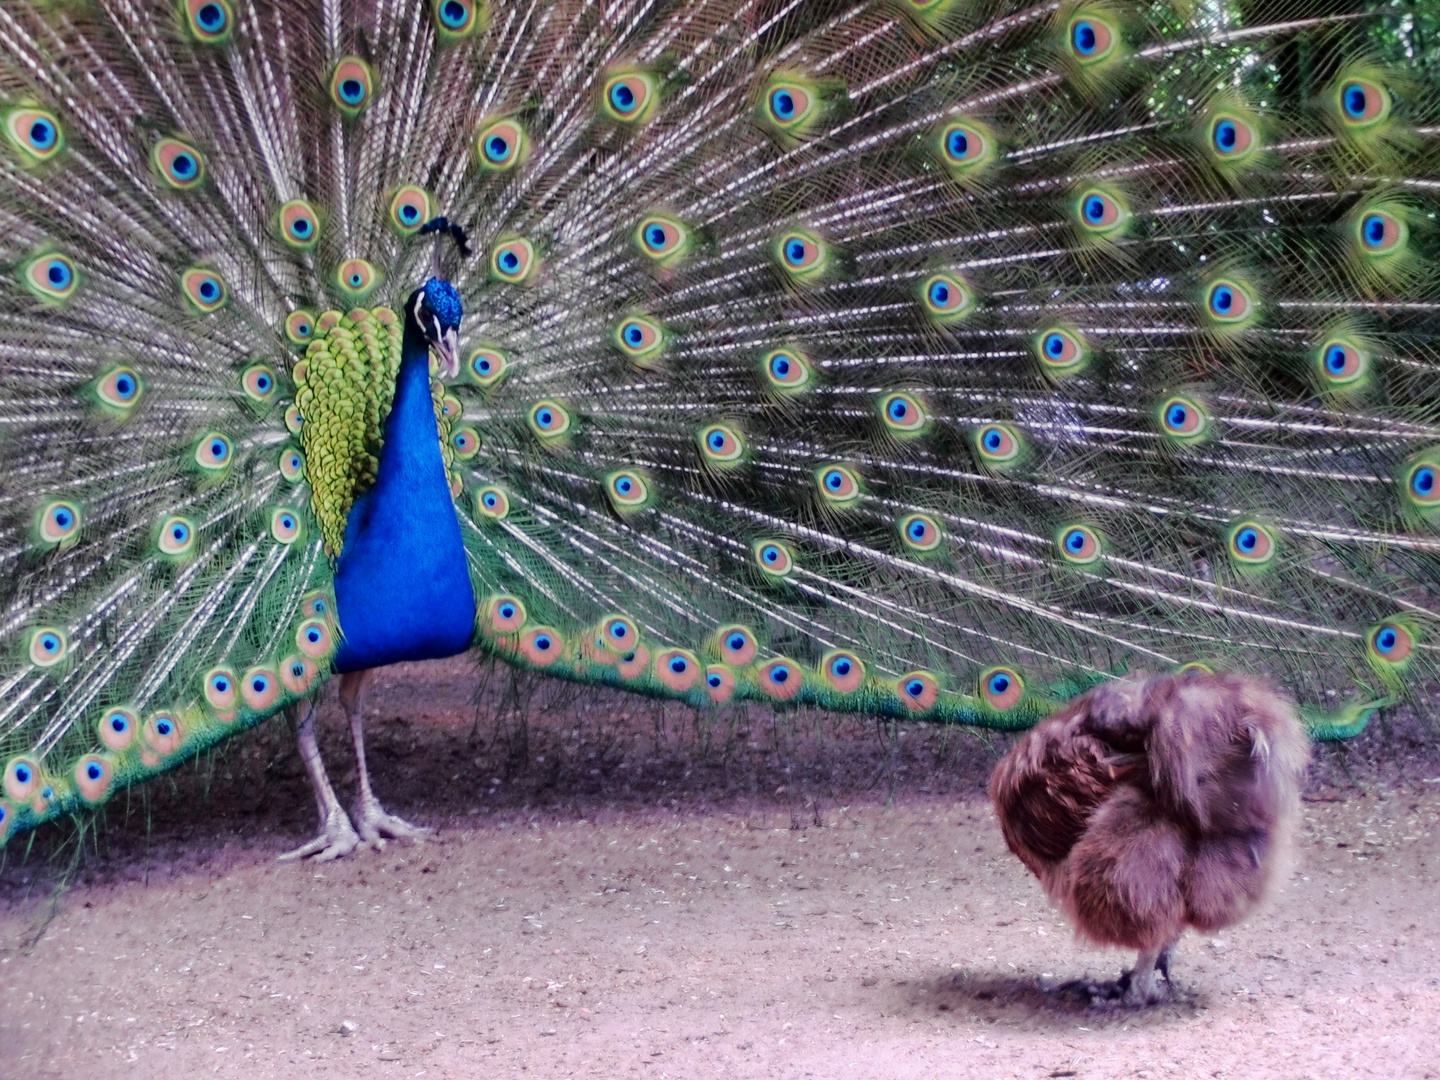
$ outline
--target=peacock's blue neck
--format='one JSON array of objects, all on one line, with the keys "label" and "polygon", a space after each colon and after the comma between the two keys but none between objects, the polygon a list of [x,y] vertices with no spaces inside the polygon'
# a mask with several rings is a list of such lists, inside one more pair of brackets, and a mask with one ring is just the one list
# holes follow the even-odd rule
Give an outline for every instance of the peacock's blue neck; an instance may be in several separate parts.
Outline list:
[{"label": "peacock's blue neck", "polygon": [[353,505],[347,521],[343,549],[336,568],[335,587],[341,642],[335,664],[338,671],[352,671],[402,661],[453,655],[469,648],[474,624],[475,602],[464,545],[440,449],[430,384],[428,342],[413,320],[407,318],[400,366],[392,407],[386,422],[377,480]]}]

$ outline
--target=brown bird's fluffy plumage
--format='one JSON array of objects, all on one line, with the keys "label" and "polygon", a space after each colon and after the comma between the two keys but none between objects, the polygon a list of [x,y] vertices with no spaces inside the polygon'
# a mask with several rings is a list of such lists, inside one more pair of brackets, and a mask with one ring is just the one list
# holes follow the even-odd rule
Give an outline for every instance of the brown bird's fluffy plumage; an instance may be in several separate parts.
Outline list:
[{"label": "brown bird's fluffy plumage", "polygon": [[1097,943],[1133,948],[1141,953],[1136,966],[1113,990],[1133,1003],[1158,999],[1157,969],[1167,975],[1171,947],[1187,927],[1212,932],[1240,921],[1266,897],[1284,871],[1309,752],[1308,736],[1292,705],[1264,683],[1242,676],[1193,672],[1114,681],[1087,692],[1022,737],[995,770],[989,790],[1008,846],[1040,880],[1047,894],[1067,913],[1083,936]]}]

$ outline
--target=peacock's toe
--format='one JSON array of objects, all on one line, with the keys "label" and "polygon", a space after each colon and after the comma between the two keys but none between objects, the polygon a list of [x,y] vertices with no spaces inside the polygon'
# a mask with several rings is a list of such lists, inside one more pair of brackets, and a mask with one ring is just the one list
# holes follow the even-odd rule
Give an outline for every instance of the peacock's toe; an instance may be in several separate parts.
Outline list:
[{"label": "peacock's toe", "polygon": [[377,799],[371,798],[360,802],[355,818],[361,838],[377,850],[383,850],[387,839],[408,839],[421,842],[434,831],[427,827],[416,826],[399,817],[386,812]]},{"label": "peacock's toe", "polygon": [[359,846],[360,839],[344,809],[337,805],[330,809],[320,832],[315,838],[303,845],[280,856],[277,861],[290,862],[312,857],[317,862],[332,861],[350,854]]}]

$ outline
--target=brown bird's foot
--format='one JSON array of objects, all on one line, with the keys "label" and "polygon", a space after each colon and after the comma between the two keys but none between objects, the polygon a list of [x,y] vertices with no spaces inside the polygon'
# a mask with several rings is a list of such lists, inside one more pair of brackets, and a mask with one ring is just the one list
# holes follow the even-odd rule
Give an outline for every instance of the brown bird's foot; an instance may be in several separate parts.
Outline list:
[{"label": "brown bird's foot", "polygon": [[387,839],[409,839],[421,842],[434,830],[414,825],[385,811],[377,799],[371,795],[361,799],[355,818],[360,838],[377,850],[383,850]]},{"label": "brown bird's foot", "polygon": [[360,839],[345,812],[337,803],[329,808],[318,836],[307,843],[278,857],[279,862],[290,862],[312,857],[317,862],[331,861],[348,855],[359,845]]},{"label": "brown bird's foot", "polygon": [[1156,966],[1152,965],[1142,972],[1138,969],[1124,973],[1117,985],[1123,990],[1119,1002],[1124,1005],[1134,1007],[1143,1007],[1155,1004],[1165,999],[1169,991],[1169,980],[1167,975],[1164,984],[1159,980]]}]

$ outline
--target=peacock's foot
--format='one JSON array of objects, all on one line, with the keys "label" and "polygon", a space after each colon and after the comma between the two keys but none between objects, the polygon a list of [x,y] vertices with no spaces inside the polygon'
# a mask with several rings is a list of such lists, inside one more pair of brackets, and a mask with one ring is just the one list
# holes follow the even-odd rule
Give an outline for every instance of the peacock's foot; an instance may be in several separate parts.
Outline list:
[{"label": "peacock's foot", "polygon": [[429,828],[412,825],[404,820],[385,811],[377,799],[371,797],[360,800],[355,819],[361,838],[377,850],[383,850],[387,839],[409,839],[421,842],[433,831]]},{"label": "peacock's foot", "polygon": [[279,862],[295,861],[313,856],[316,862],[332,861],[349,854],[360,844],[360,838],[344,810],[337,804],[329,810],[319,835],[307,843],[278,857]]}]

